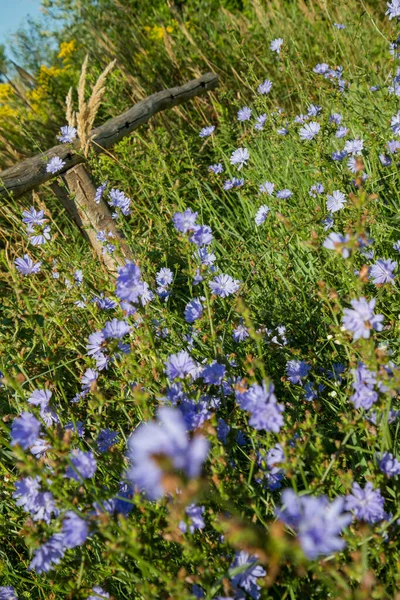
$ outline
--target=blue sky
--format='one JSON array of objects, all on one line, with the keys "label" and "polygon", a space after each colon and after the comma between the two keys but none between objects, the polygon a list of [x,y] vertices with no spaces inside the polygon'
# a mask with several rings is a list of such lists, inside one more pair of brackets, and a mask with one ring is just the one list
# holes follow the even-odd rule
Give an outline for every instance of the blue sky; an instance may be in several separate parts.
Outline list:
[{"label": "blue sky", "polygon": [[16,31],[21,26],[28,15],[35,17],[39,17],[41,14],[40,8],[41,4],[41,0],[0,0],[0,43],[5,43],[8,36]]}]

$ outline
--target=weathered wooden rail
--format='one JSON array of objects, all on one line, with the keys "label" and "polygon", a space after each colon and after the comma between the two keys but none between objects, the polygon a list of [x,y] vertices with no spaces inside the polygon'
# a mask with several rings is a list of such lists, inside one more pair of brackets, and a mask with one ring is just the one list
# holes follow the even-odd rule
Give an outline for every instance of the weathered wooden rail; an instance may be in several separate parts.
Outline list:
[{"label": "weathered wooden rail", "polygon": [[[129,249],[122,235],[116,227],[107,204],[102,200],[98,204],[94,202],[95,189],[89,173],[83,164],[86,159],[80,148],[80,143],[78,139],[72,144],[61,144],[5,170],[0,173],[0,197],[6,198],[12,196],[16,198],[50,180],[61,176],[66,186],[61,186],[55,180],[51,187],[71,216],[89,239],[97,254],[112,271],[117,265],[111,256],[102,254],[102,246],[97,240],[96,234],[99,229],[108,229],[119,241],[122,254],[127,258],[131,258]],[[139,102],[127,111],[91,131],[91,147],[97,154],[111,147],[159,112],[178,105],[194,97],[204,94],[218,87],[218,76],[213,73],[208,73],[181,86],[158,92]],[[65,167],[54,175],[46,172],[46,165],[53,156],[59,156],[65,163]]]}]

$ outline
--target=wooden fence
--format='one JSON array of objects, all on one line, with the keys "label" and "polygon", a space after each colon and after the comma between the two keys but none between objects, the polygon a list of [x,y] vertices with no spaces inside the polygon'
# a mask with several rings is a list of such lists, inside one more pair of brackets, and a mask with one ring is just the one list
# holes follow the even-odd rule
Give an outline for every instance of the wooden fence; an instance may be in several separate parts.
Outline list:
[{"label": "wooden fence", "polygon": [[[110,270],[114,271],[122,261],[102,252],[102,245],[97,239],[97,231],[108,230],[118,239],[123,257],[127,259],[132,258],[128,245],[112,219],[110,210],[103,199],[97,204],[94,199],[96,190],[89,173],[85,166],[85,156],[81,153],[79,139],[73,143],[57,145],[43,153],[30,158],[0,173],[0,197],[6,198],[12,196],[16,198],[50,180],[52,189],[68,212],[88,238],[97,254]],[[91,146],[95,153],[100,153],[109,148],[150,119],[154,114],[185,102],[193,97],[205,94],[218,86],[218,75],[211,73],[207,73],[199,78],[177,87],[158,92],[139,102],[125,112],[91,131]],[[65,166],[53,176],[45,170],[48,162],[53,156],[58,156],[65,162]],[[62,186],[56,179],[61,176]]]}]

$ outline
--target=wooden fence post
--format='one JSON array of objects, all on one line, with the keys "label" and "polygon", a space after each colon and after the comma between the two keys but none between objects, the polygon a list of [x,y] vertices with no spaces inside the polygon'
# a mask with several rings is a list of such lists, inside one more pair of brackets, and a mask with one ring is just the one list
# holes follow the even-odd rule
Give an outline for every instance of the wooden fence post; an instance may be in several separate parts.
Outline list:
[{"label": "wooden fence post", "polygon": [[123,258],[107,253],[103,254],[103,244],[97,238],[97,233],[102,230],[112,233],[113,239],[118,240],[121,253],[126,260],[133,260],[132,254],[122,233],[118,230],[107,205],[103,199],[97,204],[95,200],[96,189],[84,164],[78,164],[63,174],[62,178],[65,186],[61,186],[55,180],[51,185],[52,190],[89,241],[99,258],[110,271],[117,271],[118,267],[125,262]]},{"label": "wooden fence post", "polygon": [[[116,271],[118,266],[122,262],[120,257],[102,253],[103,245],[97,239],[97,231],[102,230],[110,231],[118,241],[121,253],[125,259],[132,260],[132,255],[124,237],[117,228],[106,203],[102,199],[98,205],[94,200],[96,191],[90,176],[84,165],[86,159],[81,150],[79,138],[71,144],[61,144],[28,159],[0,173],[0,198],[6,198],[11,194],[16,198],[53,178],[51,188],[69,213],[89,240],[96,253],[111,271]],[[181,104],[192,98],[202,95],[216,88],[219,82],[217,74],[208,73],[181,86],[158,92],[142,100],[128,110],[93,130],[90,135],[92,151],[98,154],[111,147],[159,112]],[[56,174],[47,171],[46,165],[52,157],[59,157],[64,163],[63,168]],[[65,186],[60,186],[54,178],[59,176],[63,179]]]}]

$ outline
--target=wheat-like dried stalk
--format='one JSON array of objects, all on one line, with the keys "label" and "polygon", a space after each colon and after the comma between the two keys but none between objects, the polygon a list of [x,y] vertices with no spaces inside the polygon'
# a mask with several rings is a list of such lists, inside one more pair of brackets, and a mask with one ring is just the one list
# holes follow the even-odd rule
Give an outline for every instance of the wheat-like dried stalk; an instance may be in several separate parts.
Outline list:
[{"label": "wheat-like dried stalk", "polygon": [[86,79],[88,60],[88,56],[87,54],[83,63],[79,80],[77,89],[78,97],[78,112],[76,116],[77,120],[77,126],[78,136],[80,140],[82,149],[83,148],[85,155],[88,144],[86,122],[87,124],[87,104],[85,101],[85,95]]},{"label": "wheat-like dried stalk", "polygon": [[68,125],[72,127],[75,127],[76,121],[76,116],[73,107],[72,93],[73,91],[71,86],[67,95],[66,100],[66,117]]},{"label": "wheat-like dried stalk", "polygon": [[104,70],[100,75],[93,87],[91,95],[86,103],[85,96],[86,78],[88,62],[88,57],[86,55],[82,68],[77,90],[78,94],[78,111],[76,115],[77,127],[78,134],[83,152],[87,156],[90,140],[90,133],[92,129],[96,115],[105,91],[105,81],[107,76],[115,65],[116,60],[113,60]]},{"label": "wheat-like dried stalk", "polygon": [[105,81],[107,76],[114,67],[116,63],[116,58],[111,63],[110,62],[100,75],[93,87],[91,96],[88,102],[89,131],[92,129],[93,123],[105,91]]},{"label": "wheat-like dried stalk", "polygon": [[86,55],[84,61],[82,65],[81,72],[78,84],[77,93],[78,91],[78,105],[80,111],[85,105],[85,96],[86,78],[88,62],[88,55]]}]

